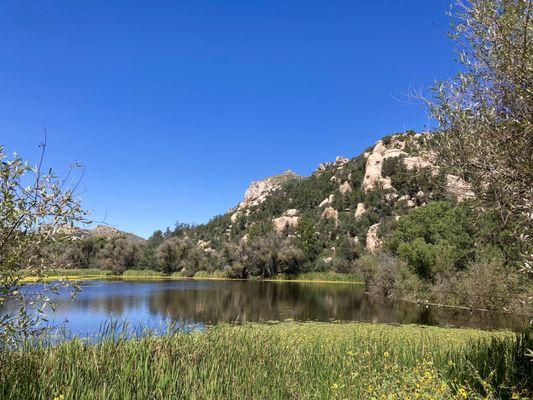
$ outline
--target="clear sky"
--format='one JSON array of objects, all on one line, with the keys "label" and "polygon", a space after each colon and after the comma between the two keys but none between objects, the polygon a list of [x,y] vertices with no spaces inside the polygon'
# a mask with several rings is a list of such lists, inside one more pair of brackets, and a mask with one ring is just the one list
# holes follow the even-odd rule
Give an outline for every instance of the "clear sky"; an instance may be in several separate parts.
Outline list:
[{"label": "clear sky", "polygon": [[85,165],[83,199],[95,220],[103,219],[121,229],[147,236],[156,229],[174,225],[175,221],[200,223],[238,203],[250,181],[291,169],[300,174],[310,174],[322,162],[332,160],[338,155],[353,157],[384,135],[406,129],[422,130],[428,122],[425,108],[411,103],[406,96],[411,87],[428,89],[435,80],[451,77],[456,69],[452,44],[447,37],[449,0],[304,0],[84,1],[38,1],[2,0],[0,7],[0,144],[36,162],[44,120],[48,129],[47,164],[60,171],[75,161]]}]

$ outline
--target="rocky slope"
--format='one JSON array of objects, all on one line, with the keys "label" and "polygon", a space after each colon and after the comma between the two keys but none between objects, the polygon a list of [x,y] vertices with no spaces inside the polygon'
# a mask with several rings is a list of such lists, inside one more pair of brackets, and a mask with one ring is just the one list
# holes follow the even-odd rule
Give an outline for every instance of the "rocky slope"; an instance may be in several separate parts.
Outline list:
[{"label": "rocky slope", "polygon": [[431,138],[426,134],[409,134],[405,135],[393,135],[380,140],[360,156],[351,159],[339,157],[333,162],[323,163],[308,177],[300,177],[291,171],[259,181],[253,182],[245,193],[244,200],[234,209],[230,211],[230,217],[225,230],[227,240],[243,238],[254,225],[261,223],[271,223],[276,233],[289,235],[295,234],[303,215],[312,220],[318,236],[324,224],[333,224],[337,232],[345,232],[372,252],[379,248],[381,242],[379,237],[380,227],[386,220],[396,219],[414,209],[436,199],[454,198],[460,201],[473,196],[468,184],[459,177],[445,173],[436,163],[431,147]]}]

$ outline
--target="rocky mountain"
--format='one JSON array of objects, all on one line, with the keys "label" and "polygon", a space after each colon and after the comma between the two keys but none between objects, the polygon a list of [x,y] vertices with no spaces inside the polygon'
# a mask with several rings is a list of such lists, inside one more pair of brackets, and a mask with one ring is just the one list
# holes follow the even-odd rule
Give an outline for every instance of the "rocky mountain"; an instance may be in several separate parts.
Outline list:
[{"label": "rocky mountain", "polygon": [[[321,235],[330,225],[334,227],[335,235],[346,234],[371,252],[380,248],[380,228],[389,221],[397,219],[411,210],[425,205],[434,200],[452,198],[460,201],[473,196],[468,184],[459,177],[445,173],[436,163],[431,147],[431,137],[426,134],[411,133],[391,135],[380,140],[362,154],[351,159],[338,156],[334,162],[322,163],[309,177],[302,177],[290,171],[263,180],[252,182],[244,195],[243,201],[226,215],[216,218],[210,223],[197,229],[199,241],[234,241],[238,242],[261,224],[271,226],[274,231],[281,235],[295,235],[302,219],[312,222],[316,235]],[[218,229],[209,229],[210,224]]]}]

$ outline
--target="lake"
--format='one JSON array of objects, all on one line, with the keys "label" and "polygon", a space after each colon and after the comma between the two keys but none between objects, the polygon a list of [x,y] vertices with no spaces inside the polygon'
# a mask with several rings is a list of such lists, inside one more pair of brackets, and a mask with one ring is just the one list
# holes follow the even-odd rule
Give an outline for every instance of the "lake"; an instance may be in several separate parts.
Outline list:
[{"label": "lake", "polygon": [[[488,329],[517,329],[527,322],[525,318],[503,313],[494,313],[421,305],[371,296],[364,293],[364,286],[356,284],[203,280],[160,280],[138,281],[116,280],[81,281],[82,289],[73,300],[66,289],[52,297],[56,305],[55,313],[50,314],[50,324],[64,327],[73,334],[79,336],[92,336],[112,321],[127,321],[131,327],[147,327],[157,330],[174,323],[186,330],[202,329],[207,325],[223,322],[232,323],[287,321],[359,321],[377,323],[439,325]],[[40,290],[40,284],[34,284],[31,290]]]}]

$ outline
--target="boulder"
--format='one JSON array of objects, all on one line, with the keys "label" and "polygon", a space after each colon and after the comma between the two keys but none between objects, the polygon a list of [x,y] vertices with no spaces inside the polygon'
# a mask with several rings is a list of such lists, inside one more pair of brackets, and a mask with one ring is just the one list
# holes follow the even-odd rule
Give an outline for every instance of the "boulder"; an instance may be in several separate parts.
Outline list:
[{"label": "boulder", "polygon": [[240,240],[239,243],[241,246],[245,244],[249,241],[249,234],[245,234]]},{"label": "boulder", "polygon": [[373,150],[373,153],[376,154],[383,156],[387,150],[387,148],[380,139],[376,144]]},{"label": "boulder", "polygon": [[333,184],[337,184],[341,181],[340,180],[338,177],[334,176],[333,175],[330,179],[330,183],[331,181]]},{"label": "boulder", "polygon": [[286,227],[293,228],[293,229],[297,228],[299,219],[297,216],[282,216],[277,218],[273,219],[274,230],[278,233],[282,233]]},{"label": "boulder", "polygon": [[297,215],[298,215],[298,210],[296,209],[289,209],[284,212],[285,217],[286,216],[293,217]]},{"label": "boulder", "polygon": [[387,189],[393,189],[392,183],[390,177],[384,177],[380,178],[379,183],[381,184],[382,188],[386,190]]},{"label": "boulder", "polygon": [[369,252],[373,253],[380,247],[381,243],[381,241],[378,236],[378,232],[380,223],[378,223],[371,226],[370,227],[367,232],[366,241],[366,248]]},{"label": "boulder", "polygon": [[390,154],[397,154],[399,150],[395,149],[388,150],[381,141],[378,141],[370,155],[368,156],[365,168],[365,173],[362,186],[364,191],[369,191],[380,185],[385,189],[390,189],[392,186],[390,178],[384,178],[382,175],[382,165],[384,158],[384,156],[389,150]]},{"label": "boulder", "polygon": [[341,166],[349,162],[349,159],[344,157],[339,156],[337,157],[336,158],[335,163],[336,165]]},{"label": "boulder", "polygon": [[332,193],[328,198],[324,199],[319,205],[320,208],[326,206],[328,206],[332,204],[334,200],[334,196]]},{"label": "boulder", "polygon": [[347,194],[352,192],[352,189],[349,183],[347,181],[343,183],[339,188],[340,193],[343,195]]},{"label": "boulder", "polygon": [[338,211],[333,208],[334,207],[328,206],[323,212],[321,216],[323,218],[328,218],[335,219],[337,222],[338,220]]},{"label": "boulder", "polygon": [[364,203],[358,203],[357,206],[355,213],[355,217],[356,219],[360,218],[362,214],[366,211],[366,207]]},{"label": "boulder", "polygon": [[241,214],[239,212],[235,212],[237,213],[232,214],[230,218],[230,219],[233,224],[236,223],[237,220]]},{"label": "boulder", "polygon": [[384,194],[387,201],[394,201],[397,197],[398,199],[398,194],[393,192],[392,192]]},{"label": "boulder", "polygon": [[370,190],[376,187],[380,181],[382,177],[382,161],[383,157],[378,153],[371,153],[367,159],[365,170],[365,175],[363,181],[363,188],[365,191]]},{"label": "boulder", "polygon": [[199,240],[197,243],[197,247],[203,249],[204,249],[209,246],[210,242],[209,241]]},{"label": "boulder", "polygon": [[471,189],[471,185],[458,176],[450,174],[446,175],[446,188],[448,192],[456,198],[458,202],[465,201],[463,200],[474,198],[475,196],[474,192]]}]

